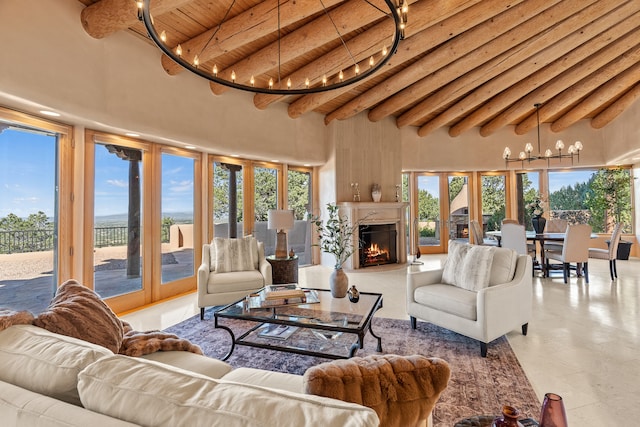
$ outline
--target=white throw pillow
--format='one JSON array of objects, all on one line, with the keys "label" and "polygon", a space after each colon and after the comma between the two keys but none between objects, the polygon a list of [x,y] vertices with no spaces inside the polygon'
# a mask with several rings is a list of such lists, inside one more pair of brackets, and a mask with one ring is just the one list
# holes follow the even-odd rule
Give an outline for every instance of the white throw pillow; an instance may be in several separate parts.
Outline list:
[{"label": "white throw pillow", "polygon": [[372,409],[336,400],[243,384],[211,379],[185,370],[145,360],[115,355],[91,364],[79,374],[78,388],[83,405],[88,409],[140,425],[177,427],[184,426],[267,427],[289,427],[330,425],[350,427],[377,426],[380,420]]},{"label": "white throw pillow", "polygon": [[456,283],[456,277],[457,271],[461,268],[462,264],[471,245],[462,243],[452,240],[450,240],[448,244],[448,254],[445,263],[442,276],[442,283],[446,284],[455,285]]},{"label": "white throw pillow", "polygon": [[495,249],[495,247],[486,246],[470,245],[465,257],[456,273],[455,282],[456,286],[472,291],[478,291],[488,287],[491,270]]},{"label": "white throw pillow", "polygon": [[71,337],[54,333],[42,328],[31,325],[14,325],[0,332],[0,380],[53,398],[77,405],[81,405],[77,387],[78,373],[87,366],[99,359],[114,354],[104,347]]},{"label": "white throw pillow", "polygon": [[252,238],[242,238],[236,239],[228,238],[214,238],[214,244],[216,256],[215,259],[215,271],[219,273],[242,271],[255,270],[255,256],[252,255]]}]

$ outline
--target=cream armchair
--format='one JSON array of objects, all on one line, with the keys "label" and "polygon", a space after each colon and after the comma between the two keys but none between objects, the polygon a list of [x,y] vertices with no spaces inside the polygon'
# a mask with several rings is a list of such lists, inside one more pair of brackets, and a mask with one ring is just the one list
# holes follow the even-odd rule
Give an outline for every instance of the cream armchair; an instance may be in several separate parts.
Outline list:
[{"label": "cream armchair", "polygon": [[[197,274],[198,304],[200,308],[200,319],[204,319],[205,307],[229,304],[242,298],[252,292],[272,283],[272,266],[266,259],[263,244],[251,236],[239,239],[216,239],[210,244],[203,244],[202,261]],[[216,249],[224,248],[224,253],[217,253]]]},{"label": "cream armchair", "polygon": [[448,259],[443,269],[424,271],[409,271],[407,278],[407,311],[410,317],[412,329],[417,329],[417,318],[480,341],[481,355],[486,358],[488,343],[516,328],[521,328],[523,335],[527,334],[528,323],[532,313],[532,261],[530,255],[519,255],[512,249],[461,244],[450,240]]}]

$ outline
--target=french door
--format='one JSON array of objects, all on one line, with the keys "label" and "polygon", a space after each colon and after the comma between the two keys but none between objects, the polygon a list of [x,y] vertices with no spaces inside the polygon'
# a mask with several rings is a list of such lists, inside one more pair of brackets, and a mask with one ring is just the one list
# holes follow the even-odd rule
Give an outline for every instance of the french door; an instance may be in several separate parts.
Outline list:
[{"label": "french door", "polygon": [[456,240],[468,242],[469,236],[470,191],[471,173],[416,173],[414,189],[414,220],[412,226],[421,253],[445,253],[448,249],[448,240]]}]

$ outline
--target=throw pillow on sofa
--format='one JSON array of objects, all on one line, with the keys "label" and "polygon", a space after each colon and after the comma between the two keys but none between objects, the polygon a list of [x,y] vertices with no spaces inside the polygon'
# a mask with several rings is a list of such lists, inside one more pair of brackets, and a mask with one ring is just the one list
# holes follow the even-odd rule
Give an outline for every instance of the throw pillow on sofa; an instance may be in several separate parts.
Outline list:
[{"label": "throw pillow on sofa", "polygon": [[100,360],[90,365],[79,374],[78,388],[82,402],[85,408],[140,425],[167,426],[175,427],[199,425],[233,427],[291,427],[323,425],[334,425],[344,427],[378,426],[378,418],[373,410],[362,406],[330,399],[243,384],[211,379],[191,372],[146,360],[115,355]]},{"label": "throw pillow on sofa", "polygon": [[57,399],[77,405],[81,405],[77,389],[78,374],[82,369],[101,358],[114,354],[103,347],[71,337],[57,334],[32,325],[14,325],[0,332],[0,380]]},{"label": "throw pillow on sofa", "polygon": [[105,347],[114,353],[118,352],[122,344],[124,332],[122,322],[94,291],[80,284],[74,280],[68,280],[59,287],[47,310],[39,314],[33,324],[55,333],[73,337]]}]

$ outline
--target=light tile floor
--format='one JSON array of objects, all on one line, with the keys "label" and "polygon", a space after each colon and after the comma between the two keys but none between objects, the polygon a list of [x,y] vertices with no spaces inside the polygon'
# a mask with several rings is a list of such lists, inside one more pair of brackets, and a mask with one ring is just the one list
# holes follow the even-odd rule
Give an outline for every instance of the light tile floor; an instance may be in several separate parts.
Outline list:
[{"label": "light tile floor", "polygon": [[[555,392],[564,398],[570,425],[583,427],[618,426],[635,425],[640,416],[640,406],[637,402],[640,394],[640,259],[634,258],[627,261],[618,261],[619,280],[610,281],[607,261],[590,260],[590,284],[586,284],[583,278],[571,277],[570,284],[564,285],[561,274],[548,279],[534,278],[534,314],[526,337],[515,331],[508,334],[509,341],[541,401],[545,392]],[[420,258],[425,264],[420,266],[376,267],[348,272],[350,282],[363,291],[383,292],[385,305],[376,316],[405,319],[405,285],[407,268],[431,269],[440,266],[444,256],[434,255]],[[122,316],[138,330],[163,329],[198,313],[196,294],[190,294]],[[330,269],[319,266],[300,268],[299,281],[303,286],[323,288],[327,287]]]}]

